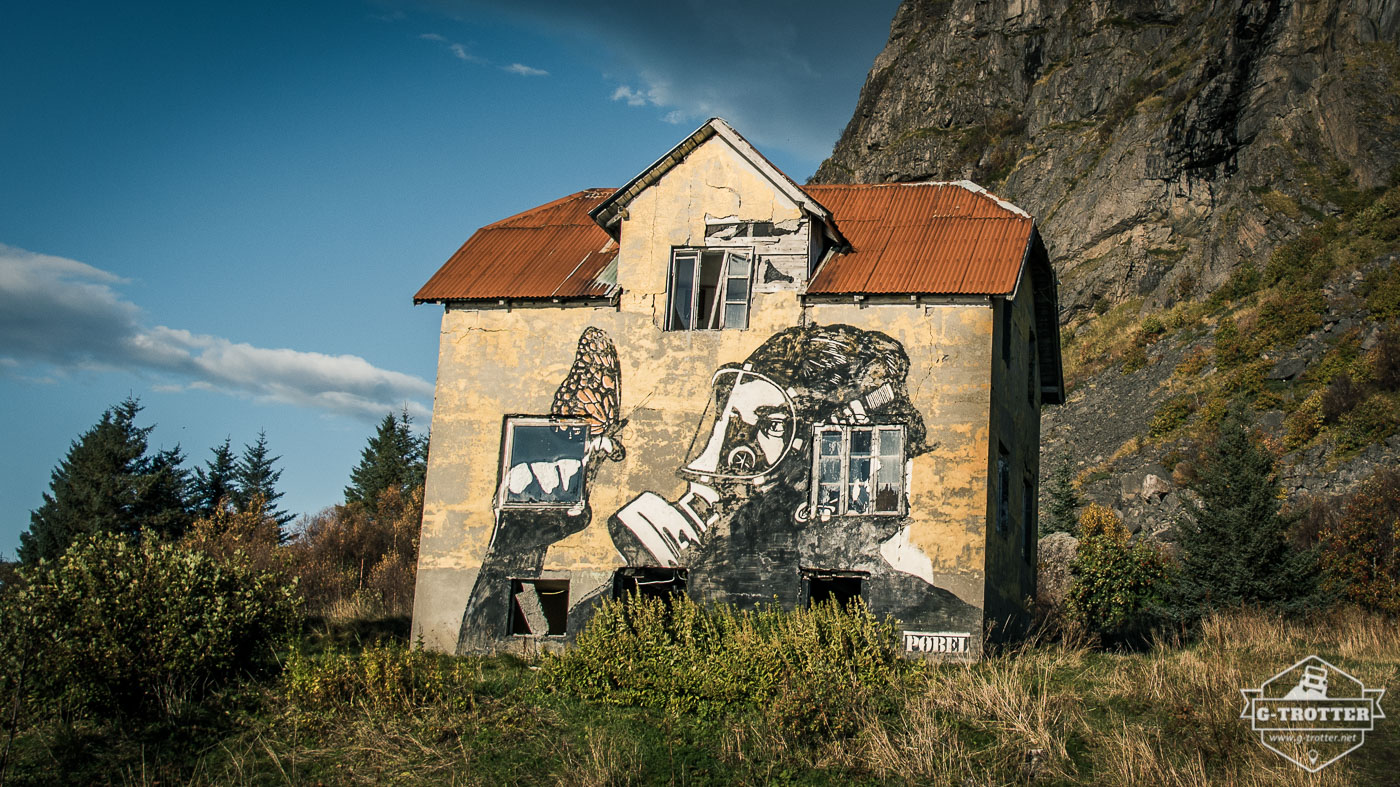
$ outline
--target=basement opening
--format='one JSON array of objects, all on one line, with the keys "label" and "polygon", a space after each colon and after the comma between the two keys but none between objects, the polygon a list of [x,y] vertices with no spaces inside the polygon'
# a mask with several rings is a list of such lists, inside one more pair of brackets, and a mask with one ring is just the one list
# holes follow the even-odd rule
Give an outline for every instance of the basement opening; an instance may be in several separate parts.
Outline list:
[{"label": "basement opening", "polygon": [[563,636],[567,630],[568,598],[568,580],[522,579],[511,579],[512,609],[509,634],[517,636]]},{"label": "basement opening", "polygon": [[863,597],[863,584],[868,575],[862,572],[831,571],[815,569],[803,570],[803,590],[808,607],[831,600],[843,606]]}]

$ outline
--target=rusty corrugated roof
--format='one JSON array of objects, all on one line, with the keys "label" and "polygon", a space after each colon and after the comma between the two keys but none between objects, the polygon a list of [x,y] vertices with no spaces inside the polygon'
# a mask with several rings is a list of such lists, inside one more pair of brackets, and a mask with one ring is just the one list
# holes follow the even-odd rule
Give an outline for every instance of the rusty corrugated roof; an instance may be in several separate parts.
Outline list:
[{"label": "rusty corrugated roof", "polygon": [[415,295],[415,303],[459,300],[577,298],[608,297],[615,288],[615,281],[607,281],[618,248],[609,235],[590,218],[589,212],[614,193],[613,189],[588,189],[478,229]]},{"label": "rusty corrugated roof", "polygon": [[[811,185],[803,189],[828,211],[852,249],[826,260],[807,287],[808,294],[958,294],[1003,295],[1013,291],[1031,236],[1034,221],[1024,212],[966,181],[954,183]],[[617,245],[589,214],[618,193],[610,189],[588,189],[479,229],[414,296],[415,303],[459,300],[604,298],[614,293]]]},{"label": "rusty corrugated roof", "polygon": [[838,227],[851,245],[851,251],[830,258],[817,272],[806,290],[810,294],[957,294],[1006,295],[1014,290],[1033,230],[1033,221],[1028,214],[967,181],[952,183],[809,185],[804,190],[830,210]]}]

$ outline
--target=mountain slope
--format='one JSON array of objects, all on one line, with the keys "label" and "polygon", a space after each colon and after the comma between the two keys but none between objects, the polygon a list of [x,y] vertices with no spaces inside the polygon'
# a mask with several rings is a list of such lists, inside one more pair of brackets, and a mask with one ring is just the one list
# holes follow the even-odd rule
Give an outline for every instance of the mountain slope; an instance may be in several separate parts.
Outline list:
[{"label": "mountain slope", "polygon": [[1102,298],[1114,303],[1140,296],[1152,308],[1215,290],[1242,260],[1258,258],[1318,219],[1347,207],[1357,192],[1389,184],[1400,161],[1400,5],[1382,0],[1155,2],[908,0],[896,13],[889,42],[874,64],[853,118],[813,182],[872,182],[971,178],[1036,215],[1062,279],[1062,301],[1075,323]]}]

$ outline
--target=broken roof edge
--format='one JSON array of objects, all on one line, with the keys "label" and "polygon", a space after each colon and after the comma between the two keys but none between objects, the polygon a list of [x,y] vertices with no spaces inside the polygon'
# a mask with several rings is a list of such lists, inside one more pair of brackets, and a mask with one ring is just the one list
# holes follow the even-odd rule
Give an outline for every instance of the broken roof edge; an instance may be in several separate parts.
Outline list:
[{"label": "broken roof edge", "polygon": [[455,304],[517,303],[545,304],[551,303],[575,305],[579,306],[600,305],[614,306],[621,292],[619,285],[611,285],[604,294],[559,295],[557,294],[525,296],[516,295],[508,296],[486,296],[470,297],[438,296],[420,297],[416,294],[413,299],[413,305],[432,304],[450,305]]},{"label": "broken roof edge", "polygon": [[620,214],[637,195],[656,182],[702,144],[715,136],[720,137],[742,158],[757,170],[782,193],[809,213],[821,219],[826,227],[839,243],[846,242],[835,225],[830,211],[772,163],[746,139],[721,118],[712,117],[588,213],[591,218],[610,233]]}]

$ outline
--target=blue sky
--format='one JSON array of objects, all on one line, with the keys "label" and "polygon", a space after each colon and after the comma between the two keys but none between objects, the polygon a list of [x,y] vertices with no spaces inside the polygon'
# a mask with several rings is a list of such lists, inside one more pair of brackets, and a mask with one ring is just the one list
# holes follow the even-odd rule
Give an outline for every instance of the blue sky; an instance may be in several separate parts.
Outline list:
[{"label": "blue sky", "polygon": [[336,502],[373,426],[386,412],[407,406],[425,430],[430,418],[440,308],[410,305],[413,293],[477,227],[582,188],[621,185],[710,116],[723,116],[800,183],[828,153],[854,108],[860,85],[885,40],[897,2],[618,2],[595,4],[523,0],[508,5],[445,0],[414,2],[6,2],[0,9],[0,441],[0,551],[9,558],[70,442],[128,394],[140,397],[155,446],[181,445],[193,467],[228,436],[239,449],[264,430],[283,471],[284,509],[308,514]]}]

